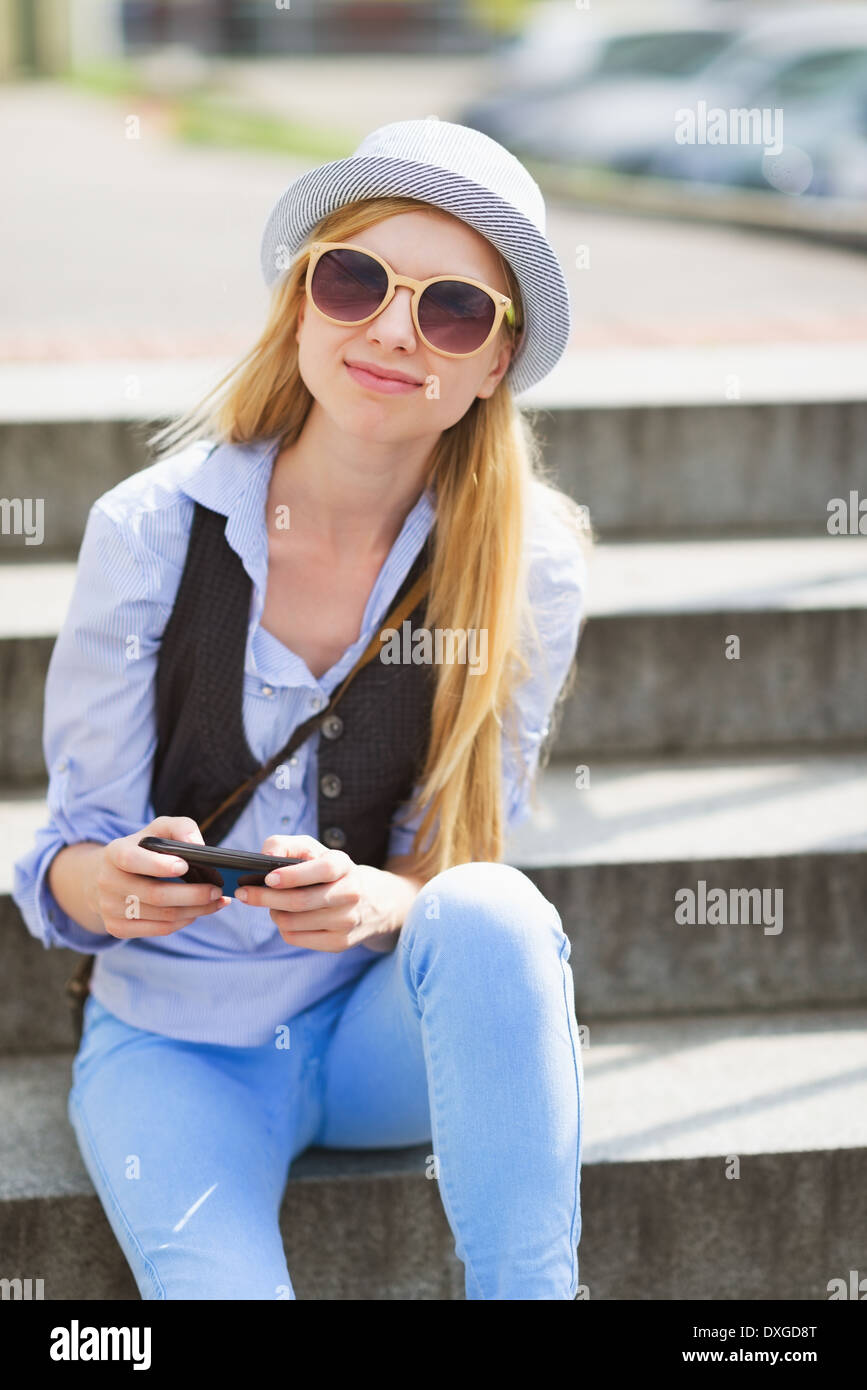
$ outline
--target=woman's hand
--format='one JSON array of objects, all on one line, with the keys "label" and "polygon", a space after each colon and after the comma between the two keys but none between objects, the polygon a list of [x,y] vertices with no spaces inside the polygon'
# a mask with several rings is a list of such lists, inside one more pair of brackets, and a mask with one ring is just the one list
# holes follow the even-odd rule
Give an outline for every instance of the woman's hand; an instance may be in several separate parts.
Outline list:
[{"label": "woman's hand", "polygon": [[215,913],[232,901],[210,884],[164,883],[159,880],[185,874],[188,866],[185,861],[141,847],[139,841],[147,835],[179,841],[179,855],[183,855],[183,843],[205,844],[196,820],[186,817],[159,816],[134,834],[108,842],[98,858],[88,897],[92,910],[103,923],[108,934],[123,939],[169,935],[188,925],[198,917]]},{"label": "woman's hand", "polygon": [[261,852],[276,856],[302,858],[306,862],[274,870],[265,880],[269,886],[239,888],[234,895],[249,905],[267,907],[280,935],[288,944],[329,952],[341,952],[374,939],[381,945],[384,933],[395,933],[402,923],[395,920],[394,895],[389,890],[389,875],[371,866],[357,865],[344,851],[330,850],[310,836],[274,836],[265,839]]}]

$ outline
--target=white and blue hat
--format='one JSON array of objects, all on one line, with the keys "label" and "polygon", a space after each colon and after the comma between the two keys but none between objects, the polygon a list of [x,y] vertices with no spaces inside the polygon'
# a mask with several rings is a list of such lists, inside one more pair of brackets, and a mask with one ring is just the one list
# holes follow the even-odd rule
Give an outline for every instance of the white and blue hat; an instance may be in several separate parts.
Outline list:
[{"label": "white and blue hat", "polygon": [[547,376],[559,361],[568,344],[571,322],[569,295],[563,271],[545,233],[546,212],[542,191],[519,160],[495,140],[472,128],[431,117],[388,124],[368,134],[351,156],[319,166],[295,179],[284,191],[269,214],[262,237],[260,257],[264,279],[269,288],[280,278],[319,221],[332,211],[363,198],[402,195],[419,199],[458,217],[486,237],[500,252],[518,279],[524,308],[524,330],[505,377],[516,397]]}]

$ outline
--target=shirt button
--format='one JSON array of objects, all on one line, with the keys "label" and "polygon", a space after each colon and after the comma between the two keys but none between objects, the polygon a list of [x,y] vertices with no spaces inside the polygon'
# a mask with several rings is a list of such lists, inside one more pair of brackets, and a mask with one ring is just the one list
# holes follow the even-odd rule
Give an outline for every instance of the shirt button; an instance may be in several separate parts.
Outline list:
[{"label": "shirt button", "polygon": [[316,696],[311,699],[311,705],[314,710],[318,710],[322,706],[322,701],[320,697]]},{"label": "shirt button", "polygon": [[326,797],[333,798],[338,796],[342,789],[342,783],[340,778],[336,774],[330,773],[325,773],[320,779],[320,787],[323,793]]},{"label": "shirt button", "polygon": [[327,827],[322,834],[322,840],[329,848],[340,849],[344,847],[347,838],[345,832],[339,827]]},{"label": "shirt button", "polygon": [[282,824],[287,825],[290,823],[290,819],[287,815],[280,818]]},{"label": "shirt button", "polygon": [[320,727],[324,736],[331,740],[337,739],[342,734],[344,726],[341,718],[335,714],[330,714],[324,719]]},{"label": "shirt button", "polygon": [[289,766],[296,766],[299,762],[297,755],[293,754],[289,761]]},{"label": "shirt button", "polygon": [[273,696],[274,692],[274,688],[269,685],[263,685],[261,688],[261,693],[266,696]]},{"label": "shirt button", "polygon": [[68,767],[68,761],[66,757],[62,757],[57,764],[57,771],[62,772],[66,771]]}]

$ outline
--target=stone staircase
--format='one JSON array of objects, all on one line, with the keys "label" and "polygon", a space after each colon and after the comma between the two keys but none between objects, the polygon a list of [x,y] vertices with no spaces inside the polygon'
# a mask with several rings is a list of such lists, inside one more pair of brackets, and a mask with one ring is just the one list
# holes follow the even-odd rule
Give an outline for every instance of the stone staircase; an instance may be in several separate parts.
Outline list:
[{"label": "stone staircase", "polygon": [[[829,1280],[865,1270],[867,1232],[867,538],[827,534],[827,506],[833,497],[867,496],[867,404],[824,399],[548,410],[539,421],[562,484],[589,507],[601,539],[593,566],[590,620],[581,640],[578,681],[539,784],[535,815],[516,834],[507,853],[557,905],[572,941],[578,1017],[585,1030],[585,1116],[580,1279],[590,1299],[826,1299]],[[148,460],[125,418],[13,418],[0,424],[0,496],[45,498],[45,540],[40,547],[3,534],[0,573],[0,1276],[44,1277],[46,1299],[138,1299],[137,1290],[84,1169],[65,1113],[73,1046],[62,987],[77,957],[31,939],[10,896],[13,865],[44,818],[41,688],[51,648],[68,601],[84,519],[94,498]],[[421,1149],[352,1153],[311,1149],[293,1166],[281,1222],[296,1293],[300,1299],[461,1299],[464,1272]],[[685,890],[709,894],[722,888],[730,908],[749,891],[769,910],[757,921],[683,925],[674,915]],[[725,659],[731,637],[740,638],[740,659]]]}]

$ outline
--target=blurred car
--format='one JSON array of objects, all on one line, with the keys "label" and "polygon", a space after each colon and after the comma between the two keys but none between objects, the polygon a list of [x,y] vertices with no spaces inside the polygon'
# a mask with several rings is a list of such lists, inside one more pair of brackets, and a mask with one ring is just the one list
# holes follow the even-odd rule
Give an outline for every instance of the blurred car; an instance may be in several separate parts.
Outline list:
[{"label": "blurred car", "polygon": [[538,104],[529,117],[524,112],[513,138],[523,154],[554,161],[581,164],[590,163],[629,172],[639,171],[653,154],[663,133],[671,130],[671,114],[693,91],[695,80],[713,58],[730,47],[739,32],[731,25],[725,27],[679,28],[656,32],[638,32],[611,40],[597,69],[576,91],[573,87]]},{"label": "blurred car", "polygon": [[824,142],[814,159],[814,177],[807,191],[811,194],[823,195],[851,200],[867,207],[867,101],[858,113],[856,123],[852,129],[836,132]]},{"label": "blurred car", "polygon": [[678,143],[674,137],[674,121],[647,164],[648,173],[706,183],[845,197],[863,196],[865,127],[867,123],[867,13],[860,7],[850,7],[842,14],[821,13],[821,23],[812,17],[779,35],[764,33],[745,39],[704,74],[702,87],[707,109],[780,112],[782,150],[767,151],[761,143]]},{"label": "blurred car", "polygon": [[676,74],[697,69],[730,44],[736,35],[741,7],[732,0],[698,4],[690,10],[690,22],[684,22],[683,5],[663,4],[649,11],[646,2],[641,6],[623,6],[599,20],[593,11],[579,11],[561,4],[540,6],[528,29],[520,36],[497,49],[491,62],[497,79],[495,91],[465,107],[456,119],[491,136],[518,152],[545,151],[549,129],[559,133],[558,104],[591,87],[598,92],[610,85],[615,105],[618,99],[615,91],[621,84],[642,79],[666,81]]},{"label": "blurred car", "polygon": [[[863,196],[867,137],[862,53],[867,46],[867,4],[824,4],[756,14],[755,8],[729,4],[691,9],[691,28],[669,14],[630,28],[588,31],[558,19],[563,55],[557,60],[548,52],[556,79],[529,89],[517,86],[508,98],[489,99],[468,110],[464,120],[485,129],[522,156],[631,173],[648,173],[721,185],[736,185],[851,197]],[[768,154],[761,144],[679,144],[675,137],[678,112],[696,109],[701,102],[708,109],[783,109],[783,150]],[[515,47],[514,58],[534,52],[537,64],[546,50],[539,33],[531,44]],[[576,32],[585,36],[584,46],[574,50]]]}]

